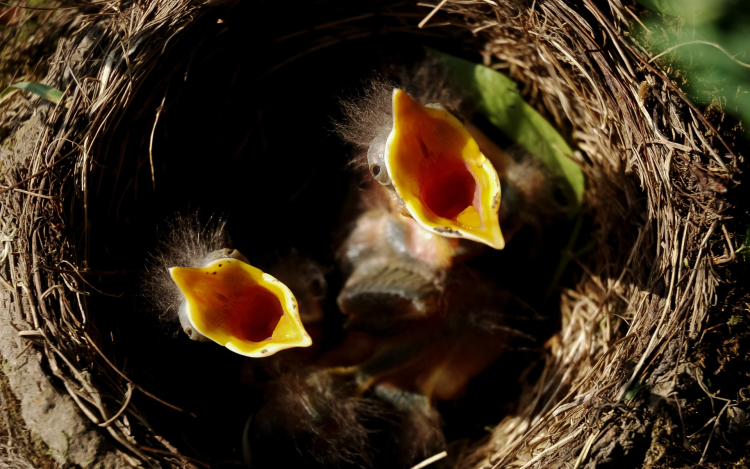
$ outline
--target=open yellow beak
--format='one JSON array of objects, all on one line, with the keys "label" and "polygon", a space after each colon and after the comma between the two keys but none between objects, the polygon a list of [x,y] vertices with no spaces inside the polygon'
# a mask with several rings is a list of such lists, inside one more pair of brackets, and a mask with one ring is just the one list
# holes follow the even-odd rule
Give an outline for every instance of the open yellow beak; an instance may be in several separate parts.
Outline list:
[{"label": "open yellow beak", "polygon": [[496,249],[503,249],[505,244],[498,220],[498,210],[500,202],[500,183],[498,175],[492,164],[480,151],[476,142],[462,123],[445,109],[420,105],[405,92],[395,88],[393,95],[393,107],[394,125],[386,143],[385,158],[386,167],[396,193],[404,202],[410,214],[423,227],[442,236],[464,238],[483,243]]},{"label": "open yellow beak", "polygon": [[218,259],[201,268],[170,267],[170,275],[187,299],[187,315],[194,328],[201,334],[239,354],[251,357],[266,357],[286,348],[311,346],[312,340],[303,327],[299,314],[297,302],[291,291],[275,278],[248,264],[235,259]]}]

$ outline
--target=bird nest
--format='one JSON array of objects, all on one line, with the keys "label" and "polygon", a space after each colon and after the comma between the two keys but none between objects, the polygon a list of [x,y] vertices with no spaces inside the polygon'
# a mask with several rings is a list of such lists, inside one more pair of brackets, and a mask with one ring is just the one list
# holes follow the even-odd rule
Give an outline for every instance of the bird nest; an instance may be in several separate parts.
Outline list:
[{"label": "bird nest", "polygon": [[[726,324],[746,298],[728,279],[739,260],[741,223],[730,196],[738,174],[737,135],[715,107],[708,115],[688,102],[670,75],[628,32],[638,19],[638,7],[615,0],[572,4],[561,0],[484,2],[443,1],[434,6],[412,2],[211,2],[162,0],[146,2],[91,1],[66,11],[61,37],[44,82],[65,92],[59,105],[18,94],[7,106],[1,124],[11,131],[0,149],[0,226],[4,250],[0,282],[8,294],[6,321],[18,332],[4,335],[4,355],[12,369],[20,360],[37,359],[57,392],[69,395],[86,423],[65,431],[67,443],[44,433],[45,421],[26,423],[54,449],[91,434],[105,434],[122,461],[145,467],[219,467],[237,457],[237,443],[225,437],[243,430],[226,419],[259,398],[224,384],[220,394],[213,388],[233,359],[217,347],[199,357],[162,332],[137,297],[139,278],[166,218],[177,212],[227,213],[236,239],[250,235],[273,256],[281,245],[293,245],[324,258],[349,186],[343,171],[348,149],[328,134],[340,98],[361,88],[361,79],[411,48],[427,45],[499,70],[517,82],[524,98],[554,124],[575,151],[573,158],[587,176],[578,240],[563,250],[572,267],[555,295],[560,321],[517,396],[503,408],[505,416],[452,460],[462,467],[578,467],[617,462],[646,467],[740,459],[732,450],[732,437],[742,430],[744,393],[721,369],[739,371],[747,349],[726,337],[744,334],[743,319]],[[83,465],[100,456],[83,456],[64,448],[66,458]],[[271,193],[255,193],[253,182],[274,180]],[[22,402],[27,389],[13,389]],[[200,417],[203,434],[193,429]],[[306,197],[312,186],[320,196]]]}]

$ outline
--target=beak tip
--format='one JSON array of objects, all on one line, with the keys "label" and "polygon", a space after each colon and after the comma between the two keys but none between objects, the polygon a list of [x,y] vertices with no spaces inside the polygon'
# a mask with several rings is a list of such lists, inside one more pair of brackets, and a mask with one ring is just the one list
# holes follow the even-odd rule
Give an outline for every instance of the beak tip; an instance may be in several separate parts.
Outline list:
[{"label": "beak tip", "polygon": [[488,246],[496,250],[503,250],[506,243],[502,233],[499,229],[496,231],[494,230],[489,232],[485,237],[479,241]]},{"label": "beak tip", "polygon": [[496,241],[492,244],[490,246],[494,249],[499,250],[503,250],[505,246],[505,243],[503,239]]}]

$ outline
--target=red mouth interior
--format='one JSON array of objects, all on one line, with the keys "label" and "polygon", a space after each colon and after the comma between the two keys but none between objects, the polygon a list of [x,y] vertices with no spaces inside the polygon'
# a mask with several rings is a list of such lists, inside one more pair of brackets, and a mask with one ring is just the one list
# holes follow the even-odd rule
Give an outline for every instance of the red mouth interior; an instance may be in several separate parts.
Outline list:
[{"label": "red mouth interior", "polygon": [[453,220],[468,207],[473,205],[477,183],[462,160],[432,153],[422,144],[422,154],[426,164],[421,165],[418,177],[419,189],[419,196],[424,205],[437,216]]},{"label": "red mouth interior", "polygon": [[270,339],[280,319],[284,315],[281,303],[275,295],[261,286],[252,286],[243,289],[234,297],[226,318],[226,326],[234,335],[240,339],[253,342],[259,342]]}]

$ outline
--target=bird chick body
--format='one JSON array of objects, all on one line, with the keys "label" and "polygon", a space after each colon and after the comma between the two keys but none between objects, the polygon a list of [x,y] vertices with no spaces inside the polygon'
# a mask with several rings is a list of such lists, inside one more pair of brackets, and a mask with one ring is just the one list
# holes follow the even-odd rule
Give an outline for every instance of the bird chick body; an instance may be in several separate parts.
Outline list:
[{"label": "bird chick body", "polygon": [[[456,400],[462,396],[469,381],[497,359],[507,347],[509,336],[520,333],[506,325],[507,310],[512,304],[512,295],[467,267],[462,266],[447,271],[429,299],[428,306],[419,316],[402,312],[413,310],[412,305],[399,305],[384,300],[381,312],[385,317],[386,328],[379,321],[359,319],[360,311],[350,311],[347,328],[351,331],[337,348],[323,355],[318,364],[341,372],[355,374],[360,394],[374,386],[390,387],[420,394],[432,401]],[[411,301],[423,301],[420,294],[412,293]],[[378,315],[373,306],[367,315]],[[356,297],[359,292],[350,292],[349,296]],[[377,298],[370,298],[368,302],[375,303]],[[356,299],[350,299],[351,304],[356,304]]]},{"label": "bird chick body", "polygon": [[306,467],[408,467],[448,447],[442,432],[442,419],[434,403],[459,399],[466,391],[469,381],[488,367],[506,349],[509,330],[504,324],[504,312],[512,295],[461,263],[463,256],[470,256],[478,244],[442,237],[425,230],[412,219],[400,214],[394,200],[378,185],[372,185],[362,194],[363,210],[337,253],[341,268],[348,277],[337,301],[345,317],[346,335],[340,344],[323,354],[312,366],[285,373],[268,384],[263,408],[250,419],[245,437],[251,461],[260,467],[294,464]]}]

